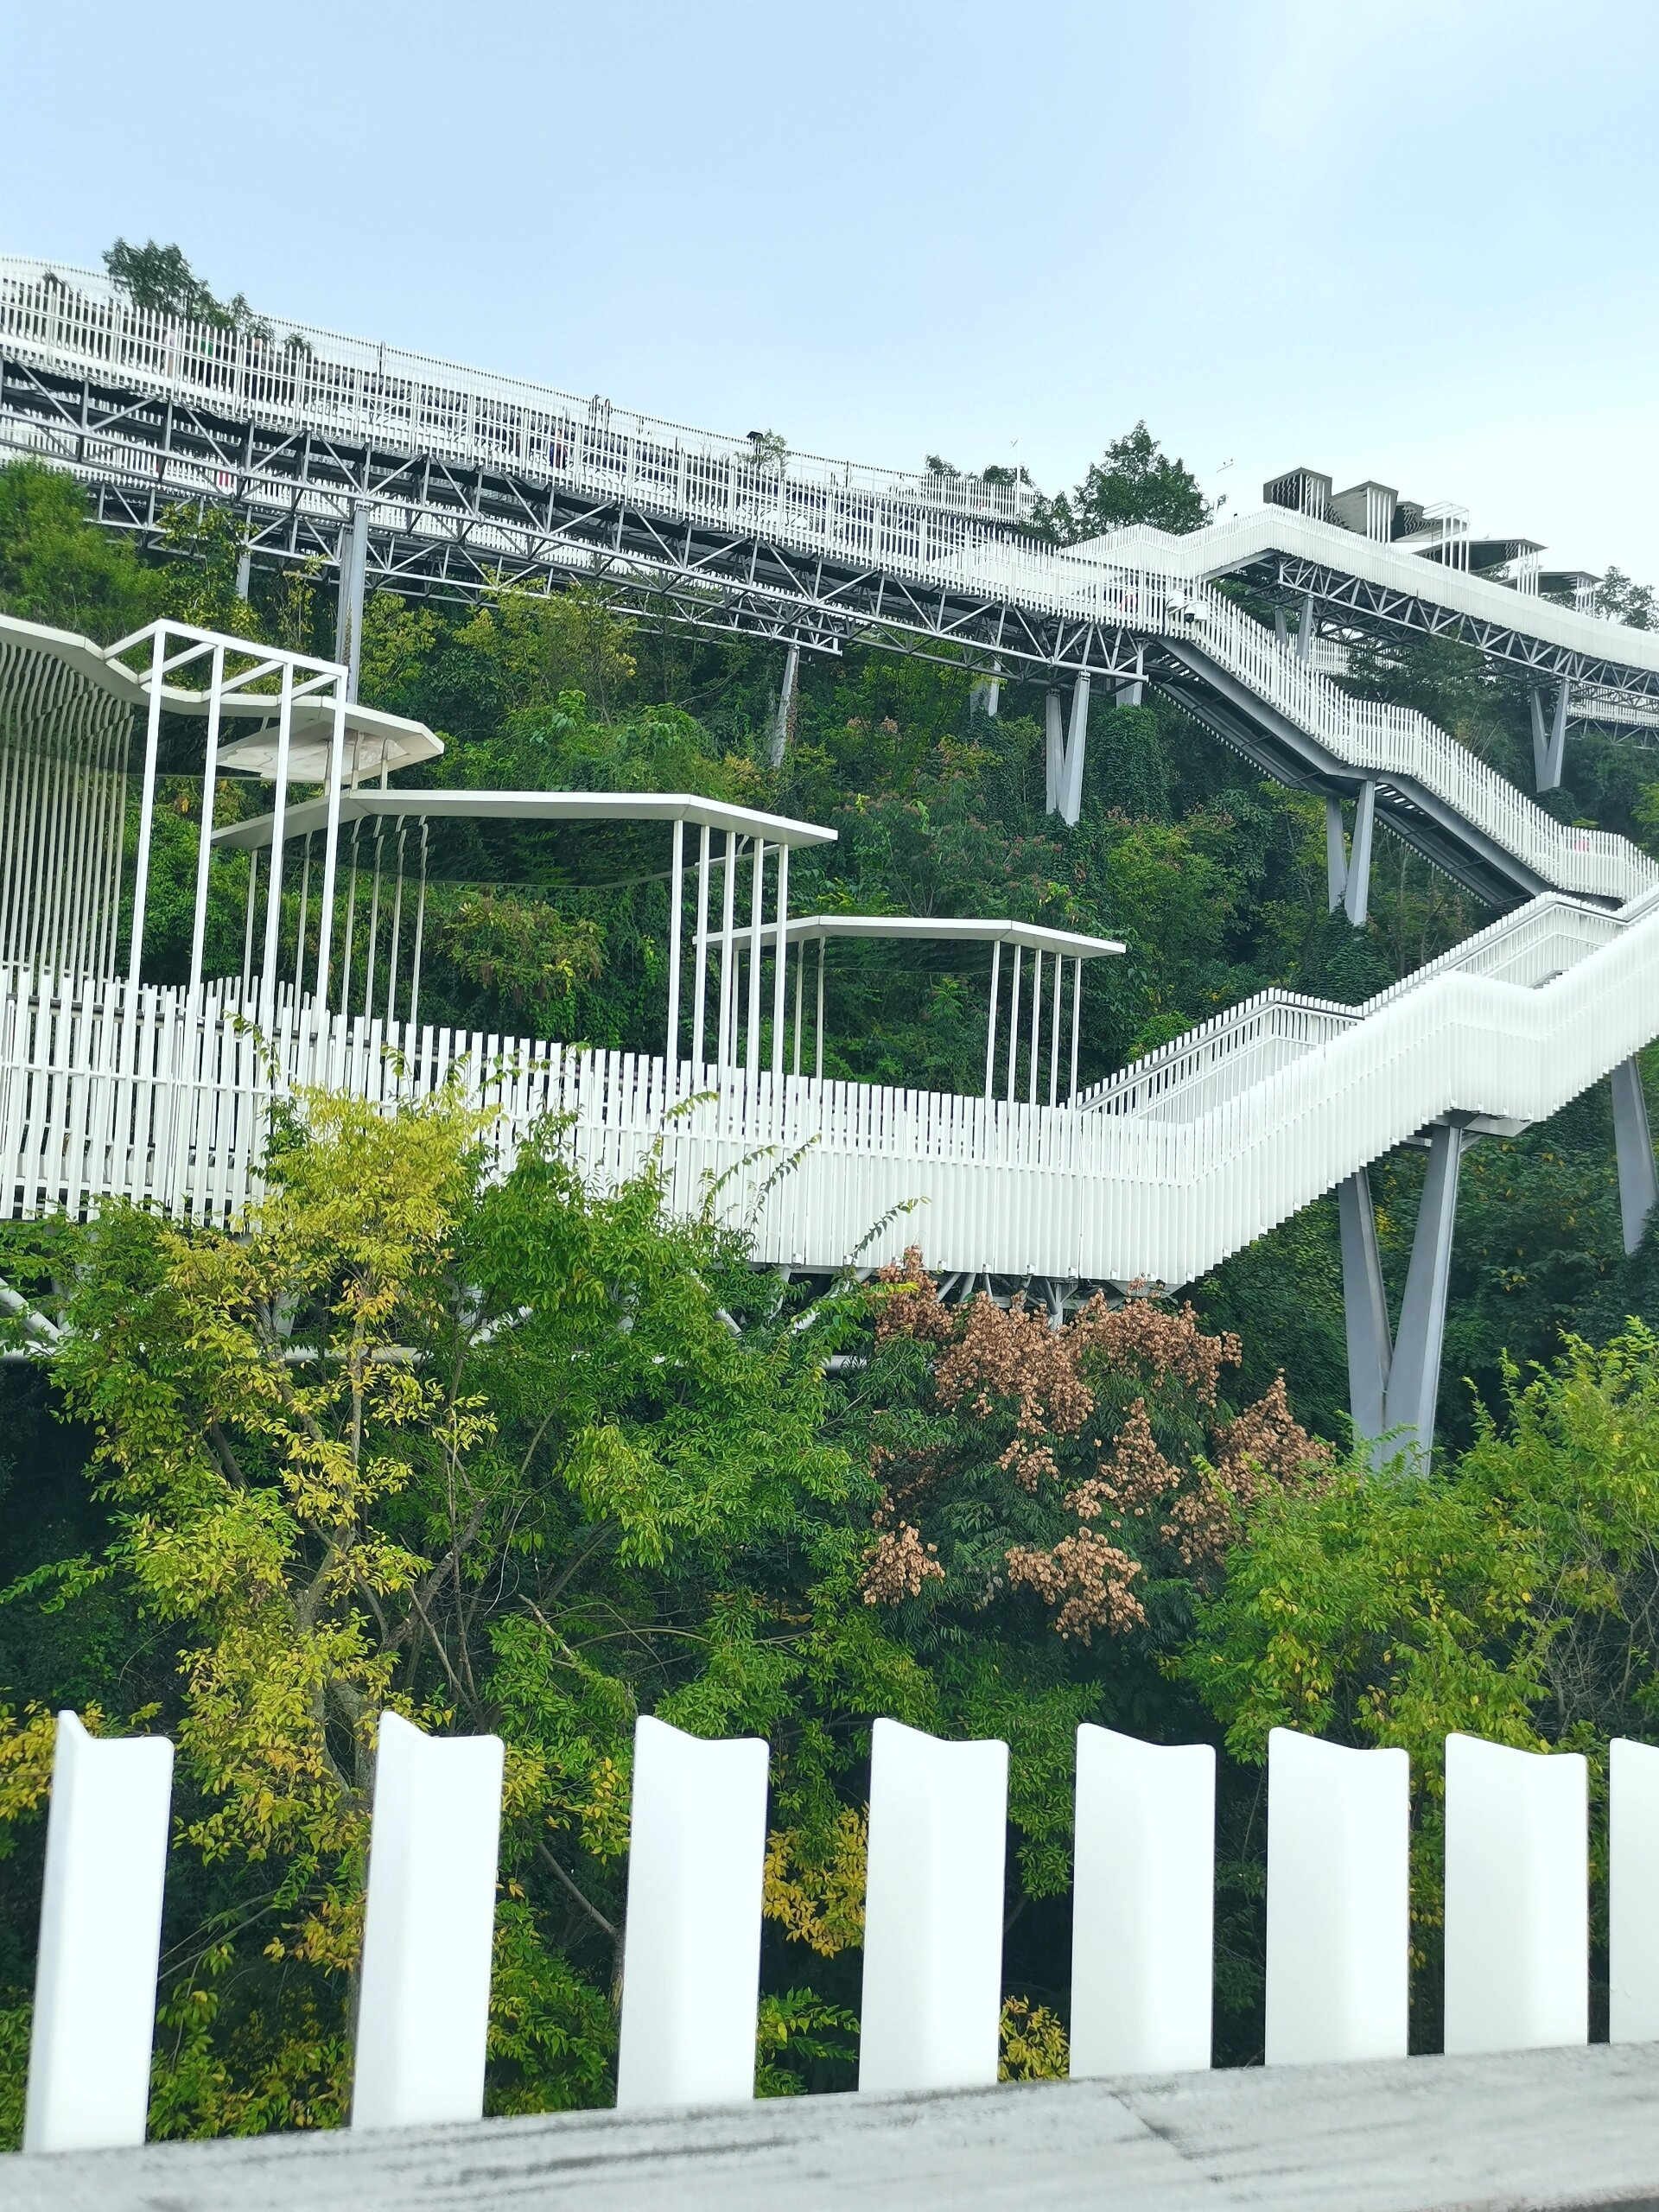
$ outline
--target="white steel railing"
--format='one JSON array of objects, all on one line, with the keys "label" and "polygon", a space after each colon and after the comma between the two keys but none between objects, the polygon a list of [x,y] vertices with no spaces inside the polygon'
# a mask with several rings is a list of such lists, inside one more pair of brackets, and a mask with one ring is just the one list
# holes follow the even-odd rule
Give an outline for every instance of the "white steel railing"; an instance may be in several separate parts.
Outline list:
[{"label": "white steel railing", "polygon": [[1311,667],[1225,595],[1205,584],[1145,569],[1128,569],[1002,540],[971,544],[940,569],[957,582],[1128,631],[1169,637],[1237,680],[1250,695],[1278,711],[1358,775],[1415,783],[1555,890],[1624,902],[1659,881],[1659,865],[1620,836],[1559,823],[1464,746],[1414,709],[1355,698]]},{"label": "white steel railing", "polygon": [[[272,1096],[307,1084],[390,1103],[427,1096],[458,1066],[473,1096],[498,1110],[494,1141],[504,1165],[543,1116],[560,1116],[575,1160],[597,1185],[613,1185],[660,1157],[670,1206],[694,1212],[715,1181],[727,1217],[752,1224],[759,1261],[817,1268],[885,1262],[919,1242],[934,1267],[969,1274],[1187,1283],[1447,1112],[1525,1123],[1546,1118],[1659,1035],[1659,905],[1651,906],[1537,988],[1504,976],[1497,938],[1491,975],[1450,963],[1354,1019],[1351,1009],[1307,1008],[1305,1035],[1287,1035],[1210,1086],[1198,1111],[1071,1111],[997,1100],[696,1066],[626,1053],[577,1052],[527,1039],[319,1014],[279,994],[269,1052],[243,1017],[238,988],[108,988],[96,995],[14,971],[0,988],[0,1202],[14,1217],[91,1207],[105,1193],[219,1222],[235,1216],[254,1189]],[[1135,1076],[1144,1097],[1203,1072],[1203,1034]]]},{"label": "white steel railing", "polygon": [[225,326],[185,321],[138,308],[105,276],[16,256],[0,256],[0,334],[22,358],[101,373],[176,397],[188,397],[261,423],[299,429],[612,494],[621,493],[713,522],[825,529],[839,541],[920,533],[944,517],[1010,524],[1029,514],[1034,495],[1029,486],[877,469],[690,428],[543,386],[301,324]]},{"label": "white steel railing", "polygon": [[[1108,563],[1093,552],[1055,550],[995,530],[1005,488],[972,480],[907,476],[790,454],[782,465],[744,440],[724,439],[359,341],[300,330],[301,345],[137,311],[103,279],[79,272],[54,282],[44,264],[0,257],[0,336],[22,355],[66,367],[110,367],[161,392],[216,394],[254,418],[320,432],[373,435],[461,463],[509,466],[604,497],[633,496],[681,519],[739,530],[764,527],[799,549],[870,563],[893,574],[996,594],[1034,611],[1177,640],[1202,653],[1358,773],[1405,778],[1421,785],[1556,890],[1623,902],[1659,880],[1659,867],[1620,837],[1558,823],[1459,743],[1413,710],[1351,698],[1199,577],[1192,540],[1137,529],[1103,542],[1156,558]],[[1364,546],[1368,540],[1285,514],[1283,524]],[[1567,615],[1598,637],[1604,650],[1609,626]]]},{"label": "white steel railing", "polygon": [[1551,895],[1530,901],[1363,1003],[1347,1005],[1274,988],[1250,996],[1079,1094],[1077,1105],[1084,1110],[1192,1119],[1304,1052],[1313,1050],[1444,973],[1474,974],[1535,989],[1616,938],[1632,918]]},{"label": "white steel railing", "polygon": [[[504,1745],[495,1736],[431,1738],[394,1713],[380,1715],[350,2116],[354,2129],[477,2120],[483,2110]],[[730,2104],[754,2095],[769,1751],[764,1738],[703,1741],[647,1716],[635,1732],[617,2104],[630,2108]],[[164,1738],[96,1739],[65,1713],[55,1745],[25,2121],[26,2152],[118,2147],[144,2138],[170,1814],[171,1746]],[[858,2057],[862,2093],[992,2088],[998,2079],[1009,1757],[1002,1741],[948,1742],[882,1719],[873,1728]],[[1216,1755],[1211,1745],[1158,1746],[1085,1722],[1077,1734],[1070,2061],[1073,2078],[1207,2069],[1211,2063]],[[1351,1749],[1279,1728],[1269,1736],[1267,1802],[1265,2059],[1268,2064],[1405,2058],[1410,1996],[1409,1763],[1403,1749]],[[1589,2025],[1588,1768],[1581,1752],[1535,1753],[1457,1734],[1445,1739],[1444,2041],[1448,2054],[1585,2044]],[[1659,2038],[1659,1747],[1621,1738],[1610,1745],[1610,2033],[1615,2043]]]}]

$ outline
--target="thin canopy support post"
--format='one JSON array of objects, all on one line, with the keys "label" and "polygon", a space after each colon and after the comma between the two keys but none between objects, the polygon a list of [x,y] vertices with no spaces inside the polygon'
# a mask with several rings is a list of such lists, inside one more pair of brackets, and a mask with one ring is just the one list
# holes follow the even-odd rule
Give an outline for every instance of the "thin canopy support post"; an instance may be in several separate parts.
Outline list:
[{"label": "thin canopy support post", "polygon": [[1033,1106],[1037,1103],[1039,1069],[1040,1056],[1040,1029],[1043,988],[1044,954],[1037,949],[1033,954],[1031,1026],[1028,1049],[1028,1103]]},{"label": "thin canopy support post", "polygon": [[765,871],[766,848],[764,837],[755,837],[751,874],[751,909],[749,921],[749,969],[747,980],[747,1016],[745,1064],[751,1075],[759,1070],[761,1039],[761,979]]},{"label": "thin canopy support post", "polygon": [[807,956],[806,944],[804,939],[798,947],[796,959],[793,1015],[792,1061],[791,1071],[798,1077],[801,1072],[801,1052],[804,971]]},{"label": "thin canopy support post", "polygon": [[1008,1041],[1008,1062],[1007,1077],[1007,1103],[1013,1104],[1014,1097],[1018,1052],[1020,1004],[1023,949],[1016,944],[1011,989],[1011,1006]]},{"label": "thin canopy support post", "polygon": [[985,1075],[985,1096],[988,1102],[993,1096],[995,1067],[997,1004],[998,1001],[1001,944],[998,941],[993,944],[988,1008]]},{"label": "thin canopy support post", "polygon": [[296,1004],[303,988],[303,971],[314,832],[308,831],[304,839],[300,899],[296,929],[294,986]]},{"label": "thin canopy support post", "polygon": [[1638,1061],[1633,1058],[1620,1064],[1611,1073],[1611,1090],[1624,1245],[1627,1255],[1640,1245],[1649,1217],[1659,1202],[1659,1185],[1647,1107]]},{"label": "thin canopy support post", "polygon": [[204,959],[206,918],[214,817],[226,651],[222,645],[214,647],[212,658],[193,924],[188,989],[189,1001],[194,1003],[200,989]]},{"label": "thin canopy support post", "polygon": [[1064,956],[1057,953],[1055,957],[1051,1007],[1049,1087],[1048,1103],[1051,1109],[1057,1107],[1058,1096],[1060,1034],[1063,1011]]},{"label": "thin canopy support post", "polygon": [[275,1014],[278,931],[280,926],[283,844],[293,715],[294,665],[285,659],[282,668],[270,841],[271,859],[267,882],[265,927],[260,998],[260,1026],[269,1038]]},{"label": "thin canopy support post", "polygon": [[248,853],[249,871],[241,984],[244,1013],[251,982],[254,931],[259,870],[259,849],[252,847]]},{"label": "thin canopy support post", "polygon": [[163,626],[158,624],[153,638],[144,760],[142,775],[140,815],[132,910],[128,982],[129,1004],[133,1004],[139,982],[143,953],[162,696],[162,675],[164,661]]},{"label": "thin canopy support post", "polygon": [[709,950],[708,911],[711,830],[706,823],[701,827],[696,892],[692,1031],[692,1059],[698,1067],[704,1064],[707,1001],[707,966]]},{"label": "thin canopy support post", "polygon": [[670,912],[665,1066],[671,1085],[679,1061],[679,1039],[683,922],[684,821],[678,817],[672,825],[670,892]]},{"label": "thin canopy support post", "polygon": [[396,871],[391,925],[390,934],[388,980],[385,1018],[388,1033],[395,1019],[397,979],[400,944],[402,905],[404,877],[407,821],[406,817],[399,823],[396,842]]},{"label": "thin canopy support post", "polygon": [[1080,957],[1073,960],[1073,983],[1071,1018],[1069,1103],[1075,1105],[1077,1090],[1083,962]]},{"label": "thin canopy support post", "polygon": [[[334,916],[337,882],[341,785],[345,773],[346,699],[343,689],[337,684],[334,702],[316,966],[315,997],[320,1020],[328,1011]],[[346,1008],[344,987],[340,1004]]]},{"label": "thin canopy support post", "polygon": [[821,1081],[823,1072],[824,1043],[824,980],[826,943],[822,937],[819,941],[817,980],[817,1004],[815,1074]]},{"label": "thin canopy support post", "polygon": [[429,846],[427,821],[423,817],[420,827],[419,881],[411,972],[409,1023],[411,1039],[416,1037],[418,1014],[428,876]]},{"label": "thin canopy support post", "polygon": [[783,1074],[785,1039],[785,999],[786,976],[788,889],[790,848],[782,842],[775,848],[776,923],[773,988],[772,1069],[775,1076]]},{"label": "thin canopy support post", "polygon": [[718,1025],[716,1065],[723,1068],[730,1065],[732,1054],[733,979],[734,890],[737,845],[737,832],[728,828],[726,834],[721,902],[721,969],[717,1014]]},{"label": "thin canopy support post", "polygon": [[354,949],[354,928],[358,880],[359,845],[362,823],[360,817],[353,821],[352,830],[346,910],[342,959],[342,973],[339,1003],[342,1014],[349,1014],[349,1001]]}]

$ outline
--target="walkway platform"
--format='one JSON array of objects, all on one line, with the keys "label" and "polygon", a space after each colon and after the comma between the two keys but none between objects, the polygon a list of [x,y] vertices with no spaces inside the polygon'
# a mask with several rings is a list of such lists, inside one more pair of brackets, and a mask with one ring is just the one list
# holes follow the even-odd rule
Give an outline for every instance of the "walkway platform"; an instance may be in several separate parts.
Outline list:
[{"label": "walkway platform", "polygon": [[772,2101],[696,2114],[578,2113],[357,2137],[341,2133],[0,2161],[0,2201],[18,2212],[479,2212],[578,2207],[588,2212],[1020,2212],[1111,2207],[1114,2212],[1659,2212],[1659,2045],[1624,2045],[1496,2056],[1014,2087],[989,2091],[867,2099],[849,2095]]}]

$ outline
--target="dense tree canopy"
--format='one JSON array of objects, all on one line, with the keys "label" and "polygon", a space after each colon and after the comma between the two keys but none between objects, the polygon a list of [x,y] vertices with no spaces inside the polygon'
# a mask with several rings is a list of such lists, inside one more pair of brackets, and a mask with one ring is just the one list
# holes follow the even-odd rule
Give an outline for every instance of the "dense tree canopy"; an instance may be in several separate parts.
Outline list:
[{"label": "dense tree canopy", "polygon": [[[760,2077],[767,2089],[846,2085],[857,1996],[868,1726],[883,1712],[950,1734],[1001,1733],[1014,1751],[1004,2060],[1015,2074],[1064,2065],[1071,1736],[1080,1719],[1225,1745],[1218,2050],[1235,2059],[1260,2051],[1260,1758],[1275,1720],[1412,1749],[1419,1792],[1421,1951],[1431,1961],[1438,1733],[1455,1724],[1520,1742],[1595,1742],[1649,1726],[1655,1248],[1623,1256],[1605,1095],[1522,1137],[1482,1139],[1463,1166],[1436,1475],[1362,1480],[1351,1462],[1335,1210],[1317,1204],[1173,1300],[1139,1294],[1070,1313],[941,1304],[922,1249],[874,1282],[793,1286],[753,1268],[742,1234],[669,1215],[654,1177],[610,1192],[584,1187],[554,1124],[499,1177],[486,1125],[449,1098],[386,1121],[340,1100],[305,1098],[272,1129],[268,1195],[233,1235],[188,1230],[130,1209],[4,1236],[0,1270],[51,1324],[54,1354],[0,1366],[0,2128],[17,2122],[53,1710],[73,1704],[99,1728],[163,1727],[178,1744],[179,1839],[170,1885],[152,2124],[169,2133],[331,2123],[343,2113],[374,1713],[385,1703],[435,1729],[497,1729],[509,1747],[488,2096],[498,2111],[603,2101],[612,2075],[632,1721],[647,1710],[705,1733],[764,1733],[774,1759]],[[1068,831],[1045,811],[1040,692],[1011,676],[990,718],[965,670],[867,649],[804,663],[790,746],[772,765],[777,647],[699,634],[585,583],[555,595],[503,588],[468,604],[372,598],[363,632],[364,696],[439,729],[448,751],[422,773],[454,785],[693,790],[828,822],[840,835],[791,880],[799,908],[1015,917],[1123,938],[1085,987],[1085,1081],[1272,983],[1352,1004],[1482,925],[1487,914],[1401,847],[1380,848],[1366,928],[1325,912],[1323,809],[1255,776],[1166,701],[1093,708],[1081,821]],[[425,1018],[595,1045],[658,1050],[667,918],[659,856],[600,830],[440,873],[429,892]],[[67,479],[27,463],[0,471],[0,609],[112,639],[161,611],[315,652],[333,649],[332,586],[305,564],[257,565],[241,599],[234,518],[186,505],[141,547],[95,526]],[[973,1091],[983,1078],[983,968],[839,948],[826,972],[830,1073]],[[1531,753],[1525,693],[1455,645],[1433,640],[1356,655],[1355,691],[1413,703],[1523,786]],[[1191,530],[1206,513],[1198,483],[1138,423],[1038,519],[1063,543],[1136,522]],[[1659,791],[1647,752],[1575,733],[1557,813],[1653,841]],[[183,975],[197,836],[191,783],[164,775],[150,893],[155,974]],[[1422,1179],[1409,1147],[1373,1169],[1385,1267],[1397,1298]],[[153,245],[111,265],[136,299],[235,318]],[[226,867],[210,918],[210,957],[239,959],[243,887]]]}]

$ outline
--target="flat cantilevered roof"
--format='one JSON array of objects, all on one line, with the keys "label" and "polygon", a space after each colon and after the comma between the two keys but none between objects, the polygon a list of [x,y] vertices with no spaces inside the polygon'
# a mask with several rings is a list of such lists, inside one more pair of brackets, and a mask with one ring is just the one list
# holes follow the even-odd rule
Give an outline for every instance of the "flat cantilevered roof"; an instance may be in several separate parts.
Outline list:
[{"label": "flat cantilevered roof", "polygon": [[1125,953],[1125,944],[1007,919],[953,918],[831,913],[791,918],[785,925],[785,938],[790,944],[838,938],[1004,944],[1082,960]]},{"label": "flat cantilevered roof", "polygon": [[[422,822],[468,822],[516,824],[541,822],[683,823],[789,847],[808,847],[836,842],[836,830],[691,794],[588,791],[504,791],[378,789],[344,791],[338,804],[340,823],[376,817]],[[273,817],[269,813],[228,825],[214,832],[213,844],[234,849],[264,849],[271,843]],[[329,803],[321,798],[285,810],[283,836],[285,840],[326,828]]]}]

